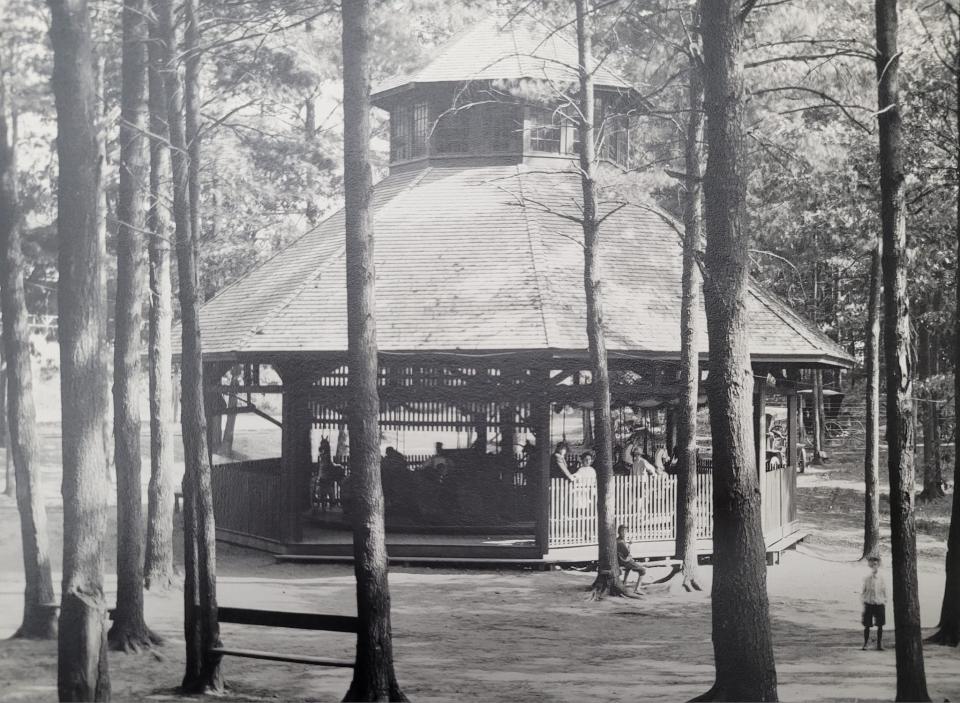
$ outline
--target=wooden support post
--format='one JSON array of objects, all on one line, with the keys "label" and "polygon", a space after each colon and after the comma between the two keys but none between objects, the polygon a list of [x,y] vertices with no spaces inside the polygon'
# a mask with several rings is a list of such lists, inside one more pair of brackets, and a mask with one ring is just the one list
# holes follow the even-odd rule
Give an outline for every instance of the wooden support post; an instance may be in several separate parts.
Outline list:
[{"label": "wooden support post", "polygon": [[765,470],[766,458],[766,383],[764,378],[754,378],[753,404],[755,440],[755,449],[758,471],[758,477],[762,479]]},{"label": "wooden support post", "polygon": [[536,544],[542,555],[546,555],[549,549],[550,493],[550,458],[552,453],[550,429],[551,410],[549,401],[539,397],[532,406],[533,418],[533,429],[536,440],[536,449],[534,455],[534,464],[527,473],[537,489],[535,533]]},{"label": "wooden support post", "polygon": [[513,459],[516,433],[516,428],[515,421],[516,411],[513,405],[502,405],[499,410],[500,416],[500,455]]},{"label": "wooden support post", "polygon": [[312,420],[309,403],[309,395],[311,375],[302,365],[292,365],[278,368],[282,380],[283,390],[280,493],[281,537],[284,542],[294,542],[302,540],[302,529],[301,516],[310,506],[310,486],[312,467],[312,459],[310,435]]},{"label": "wooden support post", "polygon": [[796,469],[797,464],[799,437],[799,395],[794,391],[787,392],[787,429],[786,450],[787,456],[786,465],[791,468]]},{"label": "wooden support post", "polygon": [[205,416],[207,421],[207,442],[208,460],[213,466],[213,455],[220,450],[223,423],[226,404],[220,389],[222,377],[229,365],[219,362],[208,362],[203,365],[203,375],[204,391],[203,395]]}]

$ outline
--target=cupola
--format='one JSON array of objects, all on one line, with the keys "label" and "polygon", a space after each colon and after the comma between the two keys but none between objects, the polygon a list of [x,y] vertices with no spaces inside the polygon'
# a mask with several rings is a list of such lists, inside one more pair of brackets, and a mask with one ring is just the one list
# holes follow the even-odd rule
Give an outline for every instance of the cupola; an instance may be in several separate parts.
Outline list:
[{"label": "cupola", "polygon": [[[508,19],[497,16],[477,23],[455,37],[420,70],[392,78],[374,89],[373,104],[390,112],[390,171],[400,171],[455,160],[483,165],[506,163],[564,164],[579,153],[579,136],[572,101],[578,88],[576,43],[569,31],[552,29],[525,15]],[[624,80],[600,64],[594,67],[595,121],[600,158],[624,167],[629,164],[631,113],[636,109],[636,94]]]}]

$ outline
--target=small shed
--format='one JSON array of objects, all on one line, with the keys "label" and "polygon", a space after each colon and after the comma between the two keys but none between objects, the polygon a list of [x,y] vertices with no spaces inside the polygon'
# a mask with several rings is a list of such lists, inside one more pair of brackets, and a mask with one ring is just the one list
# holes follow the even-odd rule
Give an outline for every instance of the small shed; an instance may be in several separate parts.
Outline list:
[{"label": "small shed", "polygon": [[[390,171],[374,188],[376,300],[382,430],[467,430],[474,439],[472,450],[441,450],[442,463],[430,456],[393,458],[383,465],[389,552],[394,558],[553,560],[596,558],[596,513],[590,485],[550,479],[549,450],[560,438],[557,409],[591,407],[582,265],[582,232],[578,223],[577,129],[553,91],[574,81],[576,46],[561,32],[549,34],[538,24],[490,18],[457,36],[422,68],[378,87],[372,101],[390,115]],[[215,465],[212,474],[218,538],[286,554],[345,558],[352,554],[339,477],[317,464],[319,449],[310,429],[338,430],[349,406],[343,212],[339,212],[203,304],[200,315],[210,413],[227,405],[215,396],[275,392],[282,396],[282,452],[273,459]],[[610,195],[602,204],[601,250],[606,330],[616,417],[670,417],[679,397],[681,244],[676,225],[661,215]],[[764,396],[771,385],[788,400],[788,448],[798,444],[797,380],[801,370],[850,365],[846,352],[776,297],[754,284],[748,294],[751,357],[756,376],[755,404],[765,533],[768,545],[783,544],[796,534],[796,454],[789,450],[784,464],[766,471]],[[618,520],[628,526],[636,555],[669,556],[674,552],[676,478],[666,475],[615,477]],[[595,70],[600,148],[613,194],[629,170],[632,91],[625,81],[601,66]],[[712,477],[708,455],[703,457],[699,481],[701,549],[710,551]],[[227,369],[243,368],[241,387],[222,382]],[[266,366],[276,370],[282,385],[260,384]],[[670,445],[669,430],[650,441]],[[701,362],[707,363],[706,335],[702,335]],[[350,457],[330,457],[347,468]]]}]

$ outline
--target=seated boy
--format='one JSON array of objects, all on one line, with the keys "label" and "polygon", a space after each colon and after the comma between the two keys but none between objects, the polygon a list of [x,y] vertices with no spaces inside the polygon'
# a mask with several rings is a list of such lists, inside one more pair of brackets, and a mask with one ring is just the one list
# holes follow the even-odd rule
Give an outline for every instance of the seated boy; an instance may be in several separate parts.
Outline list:
[{"label": "seated boy", "polygon": [[617,548],[618,560],[619,566],[625,570],[624,583],[626,587],[631,571],[636,572],[638,574],[634,589],[634,593],[638,592],[643,577],[646,572],[646,568],[632,558],[629,545],[626,541],[626,526],[621,524],[618,528]]}]

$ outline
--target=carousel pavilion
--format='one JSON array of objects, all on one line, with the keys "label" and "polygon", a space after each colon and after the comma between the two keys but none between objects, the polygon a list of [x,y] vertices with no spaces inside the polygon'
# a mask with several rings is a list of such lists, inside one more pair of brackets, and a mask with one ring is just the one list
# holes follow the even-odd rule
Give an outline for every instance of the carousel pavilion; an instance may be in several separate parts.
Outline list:
[{"label": "carousel pavilion", "polygon": [[[550,476],[550,449],[562,438],[558,422],[564,409],[589,409],[591,395],[583,284],[576,126],[563,114],[567,92],[575,81],[576,47],[563,35],[517,18],[507,26],[491,18],[458,35],[421,69],[376,87],[372,103],[389,114],[390,173],[374,187],[376,317],[380,355],[381,428],[387,438],[400,431],[467,431],[474,440],[470,449],[444,449],[443,472],[425,455],[383,468],[389,555],[394,559],[577,560],[596,558],[596,509],[589,499],[591,488]],[[211,415],[228,404],[215,398],[232,392],[246,399],[235,412],[249,411],[261,393],[282,395],[280,457],[214,465],[213,485],[218,538],[290,557],[347,559],[352,552],[338,476],[318,492],[318,434],[342,427],[349,402],[343,212],[339,212],[206,302],[201,311],[203,354]],[[644,430],[651,446],[671,442],[670,417],[679,396],[681,241],[672,223],[621,198],[613,186],[604,195],[601,236],[606,338],[612,375],[614,411],[621,440]],[[756,377],[757,451],[767,545],[772,552],[800,537],[795,505],[796,447],[799,440],[797,382],[806,370],[850,365],[846,351],[772,295],[754,285],[749,292],[750,350]],[[636,556],[659,557],[674,554],[676,478],[667,474],[616,476],[617,519],[628,525]],[[630,142],[634,93],[624,80],[600,65],[594,72],[601,156],[612,183],[624,177],[636,148]],[[705,451],[698,480],[701,549],[711,551],[710,460]],[[787,407],[785,452],[772,462],[764,406],[771,401]],[[224,384],[224,374],[241,367],[241,386]]]}]

